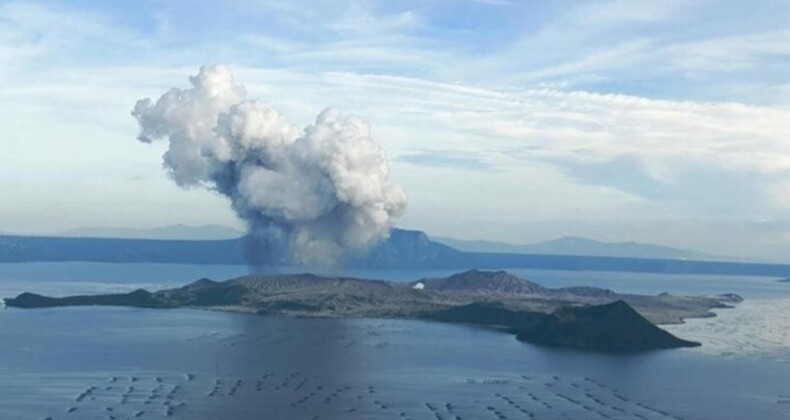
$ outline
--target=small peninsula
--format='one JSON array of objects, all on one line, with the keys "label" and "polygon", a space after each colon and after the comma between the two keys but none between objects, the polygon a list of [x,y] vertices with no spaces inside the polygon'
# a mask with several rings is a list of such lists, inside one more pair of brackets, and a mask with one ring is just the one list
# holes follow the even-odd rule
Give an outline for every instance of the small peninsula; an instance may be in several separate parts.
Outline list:
[{"label": "small peninsula", "polygon": [[621,299],[612,303],[586,307],[564,307],[541,319],[530,327],[518,332],[517,340],[543,345],[578,348],[601,351],[620,351],[625,352],[678,347],[696,347],[702,344],[681,339],[653,325]]},{"label": "small peninsula", "polygon": [[539,344],[607,352],[636,351],[693,346],[700,344],[682,340],[659,328],[655,324],[681,323],[686,318],[715,316],[710,309],[727,307],[742,300],[738,295],[703,296],[643,295],[619,294],[607,289],[591,287],[548,288],[504,271],[470,270],[443,278],[428,278],[409,283],[342,277],[326,277],[308,274],[251,275],[220,282],[204,278],[182,287],[151,292],[141,289],[129,293],[56,297],[25,293],[4,301],[9,308],[44,308],[68,306],[123,306],[147,308],[199,308],[252,313],[275,316],[397,318],[409,318],[490,326],[515,334],[519,340]]}]

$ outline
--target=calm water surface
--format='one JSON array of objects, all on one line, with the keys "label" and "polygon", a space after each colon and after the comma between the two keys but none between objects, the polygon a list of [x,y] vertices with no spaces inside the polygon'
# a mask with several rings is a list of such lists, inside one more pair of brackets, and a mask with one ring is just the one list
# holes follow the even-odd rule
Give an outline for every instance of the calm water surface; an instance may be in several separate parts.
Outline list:
[{"label": "calm water surface", "polygon": [[[668,328],[683,337],[703,340],[703,348],[665,351],[626,356],[611,356],[541,348],[515,341],[514,337],[481,328],[406,320],[330,320],[277,318],[191,310],[151,310],[128,308],[73,308],[0,311],[0,419],[162,419],[342,419],[351,418],[446,419],[611,418],[699,419],[790,418],[790,371],[787,315],[790,311],[790,285],[765,278],[642,275],[636,274],[514,270],[546,286],[593,285],[621,292],[695,294],[735,292],[748,298],[738,309],[720,311],[720,316]],[[204,277],[223,279],[247,273],[245,267],[144,264],[39,263],[31,264],[0,264],[0,296],[11,296],[23,290],[58,295],[169,287]],[[448,272],[352,272],[360,276],[402,280],[444,275]]]}]

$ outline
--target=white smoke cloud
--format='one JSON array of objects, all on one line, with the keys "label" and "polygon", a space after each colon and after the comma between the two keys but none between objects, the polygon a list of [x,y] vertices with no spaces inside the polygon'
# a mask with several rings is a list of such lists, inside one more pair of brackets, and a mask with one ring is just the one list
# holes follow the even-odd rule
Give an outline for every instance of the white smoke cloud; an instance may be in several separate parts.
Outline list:
[{"label": "white smoke cloud", "polygon": [[[192,87],[187,89],[171,89],[154,102],[147,98],[138,101],[132,113],[141,126],[139,140],[146,143],[165,138],[170,145],[163,157],[165,166],[177,184],[182,187],[201,186],[218,191],[229,198],[236,213],[247,222],[250,233],[263,239],[269,248],[285,245],[296,263],[319,265],[334,264],[346,256],[370,246],[387,235],[395,218],[403,214],[407,200],[403,189],[389,182],[389,169],[383,152],[372,139],[369,124],[355,117],[345,117],[331,107],[319,114],[314,124],[300,131],[267,103],[247,99],[244,87],[234,83],[233,75],[225,66],[202,66],[198,75],[190,78]],[[271,256],[256,256],[266,261]]]}]

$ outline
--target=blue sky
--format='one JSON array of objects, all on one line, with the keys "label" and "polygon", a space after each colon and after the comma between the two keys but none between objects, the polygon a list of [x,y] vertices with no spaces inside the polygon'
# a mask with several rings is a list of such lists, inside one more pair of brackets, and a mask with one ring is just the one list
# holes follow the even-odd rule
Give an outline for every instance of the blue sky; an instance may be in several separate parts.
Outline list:
[{"label": "blue sky", "polygon": [[607,240],[633,240],[776,260],[790,252],[790,2],[769,0],[561,1],[455,0],[389,1],[158,1],[126,2],[64,1],[0,2],[0,148],[0,197],[0,231],[47,233],[82,226],[157,226],[175,223],[240,225],[220,196],[200,189],[182,190],[171,184],[161,166],[162,146],[136,143],[137,128],[129,113],[137,98],[156,97],[169,87],[183,87],[203,63],[228,64],[251,95],[271,103],[297,125],[307,125],[327,105],[368,120],[390,160],[393,179],[408,191],[410,208],[399,225],[446,236],[527,243],[569,234]]}]

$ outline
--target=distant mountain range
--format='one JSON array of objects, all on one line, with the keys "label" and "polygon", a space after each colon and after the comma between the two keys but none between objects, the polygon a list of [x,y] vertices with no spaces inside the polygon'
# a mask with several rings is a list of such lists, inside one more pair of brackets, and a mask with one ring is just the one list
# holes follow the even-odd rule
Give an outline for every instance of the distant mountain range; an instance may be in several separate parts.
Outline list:
[{"label": "distant mountain range", "polygon": [[[569,236],[539,243],[522,245],[494,241],[476,240],[463,240],[445,237],[437,237],[431,236],[431,240],[448,246],[460,251],[469,252],[520,254],[569,255],[617,257],[704,260],[723,260],[730,259],[694,250],[688,250],[659,245],[634,242],[605,242],[587,238]],[[61,232],[53,236],[80,238],[154,239],[163,240],[214,240],[235,239],[244,236],[245,232],[226,226],[210,224],[198,226],[178,224],[152,228],[90,227],[77,228]]]},{"label": "distant mountain range", "polygon": [[[382,241],[366,253],[347,261],[344,267],[372,269],[486,269],[519,268],[558,270],[648,272],[655,273],[743,275],[790,277],[790,264],[749,263],[663,258],[649,258],[479,252],[466,252],[431,240],[424,232],[394,229],[387,240]],[[276,253],[277,257],[262,264],[254,262],[260,260],[255,238],[246,237],[218,240],[172,240],[19,236],[0,236],[0,262],[72,261],[119,262],[131,263],[142,262],[188,264],[228,264],[256,266],[265,271],[273,267],[294,265],[281,253]]]},{"label": "distant mountain range", "polygon": [[631,242],[604,242],[582,237],[563,237],[545,242],[523,245],[519,245],[502,242],[479,240],[464,240],[442,237],[431,237],[436,241],[462,251],[473,252],[500,253],[593,256],[616,257],[649,258],[672,259],[705,260],[725,260],[730,258],[720,257],[694,250],[679,249],[660,245]]},{"label": "distant mountain range", "polygon": [[208,224],[209,225],[193,226],[179,224],[145,229],[110,227],[86,227],[73,229],[62,232],[55,236],[90,238],[109,238],[142,239],[181,240],[209,240],[232,239],[244,236],[245,233],[236,229],[227,226]]}]

